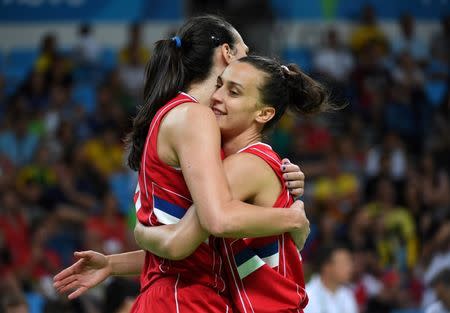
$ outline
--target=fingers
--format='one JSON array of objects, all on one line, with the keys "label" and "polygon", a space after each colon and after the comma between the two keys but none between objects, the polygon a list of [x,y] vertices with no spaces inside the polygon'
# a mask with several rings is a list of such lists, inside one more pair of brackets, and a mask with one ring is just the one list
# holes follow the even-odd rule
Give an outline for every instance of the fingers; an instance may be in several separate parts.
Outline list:
[{"label": "fingers", "polygon": [[61,292],[65,292],[61,289],[64,289],[65,287],[78,279],[77,275],[72,275],[65,278],[54,283],[54,288]]},{"label": "fingers", "polygon": [[[304,173],[302,172],[298,169],[298,170],[288,172],[286,171],[284,172],[283,177],[286,181],[295,181],[299,180],[300,181],[304,181],[305,177]],[[290,165],[286,167],[290,167],[292,165]]]},{"label": "fingers", "polygon": [[289,191],[291,195],[295,198],[303,196],[304,192],[304,189],[302,188],[296,188],[294,189],[290,189]]},{"label": "fingers", "polygon": [[78,252],[78,251],[74,253],[74,256],[79,259],[83,258],[87,258],[88,259],[93,257],[94,253],[95,252],[88,250],[90,251],[82,251]]},{"label": "fingers", "polygon": [[72,300],[80,296],[85,293],[88,289],[89,288],[82,286],[84,287],[81,287],[76,290],[70,294],[69,293],[68,299],[71,300]]},{"label": "fingers", "polygon": [[85,261],[83,260],[85,259],[81,259],[79,260],[71,266],[63,270],[54,277],[54,281],[58,281],[64,279],[69,276],[74,275],[79,269]]},{"label": "fingers", "polygon": [[290,164],[291,163],[289,159],[287,158],[285,158],[282,160],[282,164]]},{"label": "fingers", "polygon": [[302,209],[304,210],[304,205],[303,201],[299,200],[296,200],[291,206],[291,208]]},{"label": "fingers", "polygon": [[56,290],[60,293],[65,293],[71,290],[78,289],[78,288],[82,288],[84,286],[81,286],[79,281],[77,279],[69,284]]}]

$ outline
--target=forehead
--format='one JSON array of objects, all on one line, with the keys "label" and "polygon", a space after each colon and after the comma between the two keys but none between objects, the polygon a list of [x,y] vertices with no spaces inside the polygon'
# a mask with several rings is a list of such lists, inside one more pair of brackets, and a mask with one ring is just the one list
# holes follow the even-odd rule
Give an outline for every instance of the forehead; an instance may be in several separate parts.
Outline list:
[{"label": "forehead", "polygon": [[235,61],[228,65],[224,71],[221,76],[223,81],[226,82],[230,81],[241,85],[246,89],[255,89],[262,85],[266,74],[262,72],[251,65],[247,63]]}]

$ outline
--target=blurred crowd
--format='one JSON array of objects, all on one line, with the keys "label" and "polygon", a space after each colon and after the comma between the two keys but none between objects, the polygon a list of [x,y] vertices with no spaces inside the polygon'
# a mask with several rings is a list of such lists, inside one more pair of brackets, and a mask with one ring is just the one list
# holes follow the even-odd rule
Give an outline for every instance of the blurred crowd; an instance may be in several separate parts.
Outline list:
[{"label": "blurred crowd", "polygon": [[[302,255],[311,283],[320,275],[351,292],[345,294],[354,298],[360,313],[392,312],[408,308],[450,307],[448,281],[450,266],[450,100],[449,93],[450,17],[443,17],[439,31],[426,43],[416,35],[414,17],[405,14],[398,21],[400,37],[391,38],[379,27],[373,7],[365,7],[349,38],[341,38],[338,28],[332,27],[324,34],[323,44],[311,51],[311,75],[327,85],[335,101],[346,106],[342,110],[299,120],[287,115],[270,137],[270,141],[279,154],[300,165],[307,178],[304,199],[312,230]],[[129,26],[128,42],[120,50],[112,52],[112,62],[105,62],[105,55],[90,25],[80,25],[77,44],[70,49],[61,49],[56,36],[50,33],[42,38],[37,58],[22,81],[11,87],[0,73],[0,312],[124,312],[128,302],[138,291],[138,280],[113,278],[78,301],[70,302],[56,294],[52,286],[52,275],[73,262],[73,250],[90,249],[109,254],[137,249],[132,234],[135,213],[132,201],[136,175],[126,167],[123,140],[131,125],[131,118],[141,100],[146,61],[151,57],[151,50],[143,44],[141,25],[136,23]],[[323,248],[338,244],[350,255],[333,268],[332,248],[324,257]],[[342,262],[347,264],[347,274],[342,272]],[[307,312],[323,312],[312,306]]]}]

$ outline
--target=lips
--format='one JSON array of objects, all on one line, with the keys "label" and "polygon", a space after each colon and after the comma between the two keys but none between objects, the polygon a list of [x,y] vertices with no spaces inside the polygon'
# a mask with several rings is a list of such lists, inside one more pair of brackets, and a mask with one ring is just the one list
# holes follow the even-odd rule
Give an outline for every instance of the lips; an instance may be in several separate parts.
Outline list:
[{"label": "lips", "polygon": [[226,113],[222,111],[218,110],[218,109],[213,107],[212,109],[215,115],[226,115]]}]

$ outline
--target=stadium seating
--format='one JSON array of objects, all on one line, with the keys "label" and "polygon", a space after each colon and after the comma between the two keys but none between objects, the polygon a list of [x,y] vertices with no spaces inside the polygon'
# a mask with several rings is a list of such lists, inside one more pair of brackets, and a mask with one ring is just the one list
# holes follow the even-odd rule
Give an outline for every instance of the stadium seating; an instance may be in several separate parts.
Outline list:
[{"label": "stadium seating", "polygon": [[102,52],[101,60],[104,70],[108,70],[106,71],[113,69],[117,64],[117,52],[115,49],[111,48],[104,48]]},{"label": "stadium seating", "polygon": [[95,87],[89,84],[79,84],[74,87],[73,92],[73,101],[77,104],[82,106],[86,111],[86,112],[90,113],[94,112],[96,104],[96,94]]},{"label": "stadium seating", "polygon": [[8,56],[7,60],[8,66],[14,67],[17,68],[22,68],[31,69],[38,56],[38,52],[34,49],[21,48],[12,49]]},{"label": "stadium seating", "polygon": [[425,90],[428,100],[433,107],[438,107],[443,102],[444,98],[447,88],[446,82],[445,81],[435,80],[430,80],[432,81],[427,81],[425,85]]},{"label": "stadium seating", "polygon": [[312,69],[312,55],[310,50],[304,47],[300,47],[296,48],[288,48],[283,51],[282,56],[284,62],[289,63],[295,63],[299,65],[303,71],[308,72]]}]

